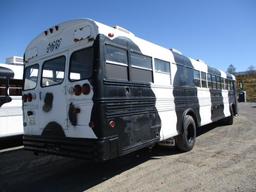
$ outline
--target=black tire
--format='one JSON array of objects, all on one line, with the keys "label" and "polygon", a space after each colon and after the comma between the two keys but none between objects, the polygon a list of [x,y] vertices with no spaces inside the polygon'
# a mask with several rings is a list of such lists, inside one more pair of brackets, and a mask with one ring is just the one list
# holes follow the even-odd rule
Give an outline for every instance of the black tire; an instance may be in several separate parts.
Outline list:
[{"label": "black tire", "polygon": [[196,125],[194,120],[192,116],[188,115],[185,115],[183,121],[182,133],[179,135],[175,137],[175,141],[177,149],[183,152],[191,151],[194,146],[196,139]]}]

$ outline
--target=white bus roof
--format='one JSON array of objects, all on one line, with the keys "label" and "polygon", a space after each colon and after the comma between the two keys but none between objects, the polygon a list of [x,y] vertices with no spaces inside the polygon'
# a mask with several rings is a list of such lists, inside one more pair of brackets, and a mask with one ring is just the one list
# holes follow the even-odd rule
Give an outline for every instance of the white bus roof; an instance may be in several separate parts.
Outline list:
[{"label": "white bus roof", "polygon": [[[132,33],[126,29],[118,26],[112,27],[103,24],[89,19],[78,19],[61,23],[48,29],[35,38],[27,47],[25,53],[25,61],[31,60],[31,62],[43,57],[53,55],[63,51],[73,46],[75,46],[79,43],[83,41],[89,41],[96,38],[98,34],[102,34],[112,39],[119,37],[126,37],[135,42],[141,49],[142,53],[148,55],[152,55],[152,52],[156,54],[159,59],[169,58],[170,61],[174,61],[170,54],[170,50],[157,45],[150,42],[137,37]],[[54,49],[53,46],[58,47],[58,49]],[[157,51],[152,51],[152,49],[155,50]]]},{"label": "white bus roof", "polygon": [[[124,28],[118,26],[112,27],[106,25],[96,21],[89,19],[77,19],[64,22],[54,26],[48,29],[43,32],[33,40],[31,42],[27,47],[25,53],[25,62],[29,62],[30,64],[35,63],[39,60],[45,57],[49,57],[53,55],[56,55],[66,50],[76,46],[84,42],[88,42],[92,40],[96,39],[98,34],[102,34],[106,36],[111,39],[114,39],[118,37],[127,37],[132,41],[139,47],[141,52],[146,55],[156,58],[168,61],[171,63],[175,63],[174,57],[171,51],[175,51],[175,49],[168,49],[155,44],[135,36],[133,33]],[[200,69],[207,72],[207,64],[200,60],[196,60],[188,57],[191,61],[195,69]],[[235,78],[233,75],[232,77],[234,80]],[[224,76],[226,75],[220,73]]]},{"label": "white bus roof", "polygon": [[14,73],[14,77],[12,78],[17,79],[23,79],[23,70],[24,66],[22,65],[5,64],[1,64],[0,62],[0,66],[3,67],[7,68],[13,71]]}]

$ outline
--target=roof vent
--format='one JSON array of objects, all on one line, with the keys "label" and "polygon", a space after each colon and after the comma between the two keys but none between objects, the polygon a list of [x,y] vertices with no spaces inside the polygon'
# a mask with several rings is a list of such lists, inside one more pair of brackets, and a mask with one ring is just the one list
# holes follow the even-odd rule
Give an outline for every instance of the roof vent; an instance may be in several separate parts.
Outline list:
[{"label": "roof vent", "polygon": [[24,64],[23,59],[22,57],[17,56],[14,56],[6,58],[6,62],[7,64],[22,65]]},{"label": "roof vent", "polygon": [[122,27],[118,26],[114,26],[113,28],[128,34],[133,35],[135,35],[133,33],[126,29]]}]

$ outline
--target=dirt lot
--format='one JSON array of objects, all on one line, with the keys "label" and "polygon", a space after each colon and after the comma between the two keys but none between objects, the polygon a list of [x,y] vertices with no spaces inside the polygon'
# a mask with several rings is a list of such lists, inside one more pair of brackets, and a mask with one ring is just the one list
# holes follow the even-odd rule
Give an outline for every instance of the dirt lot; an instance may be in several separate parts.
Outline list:
[{"label": "dirt lot", "polygon": [[213,125],[201,128],[199,131],[195,148],[191,152],[185,153],[179,153],[173,148],[155,147],[151,151],[145,150],[120,158],[100,164],[86,162],[81,160],[59,157],[48,155],[35,156],[30,152],[19,149],[7,152],[1,151],[0,156],[0,191],[105,191],[146,191],[168,191],[181,192],[205,191],[232,192],[237,191],[252,192],[256,192],[256,104],[248,103],[239,104],[240,114],[234,121],[234,125],[230,126],[219,126]]}]

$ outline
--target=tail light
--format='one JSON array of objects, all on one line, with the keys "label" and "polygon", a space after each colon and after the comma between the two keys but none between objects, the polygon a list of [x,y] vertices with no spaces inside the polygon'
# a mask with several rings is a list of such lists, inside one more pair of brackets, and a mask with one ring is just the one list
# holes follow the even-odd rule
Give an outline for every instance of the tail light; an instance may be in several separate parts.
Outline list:
[{"label": "tail light", "polygon": [[25,94],[22,96],[23,102],[27,102],[28,98],[29,97]]},{"label": "tail light", "polygon": [[82,91],[82,87],[79,85],[75,85],[73,90],[75,95],[77,96],[81,95]]},{"label": "tail light", "polygon": [[90,85],[86,83],[84,84],[83,84],[82,88],[82,92],[84,95],[88,95],[90,92]]},{"label": "tail light", "polygon": [[36,99],[36,94],[34,93],[27,93],[29,94],[25,94],[22,96],[23,102],[30,102],[34,99]]}]

